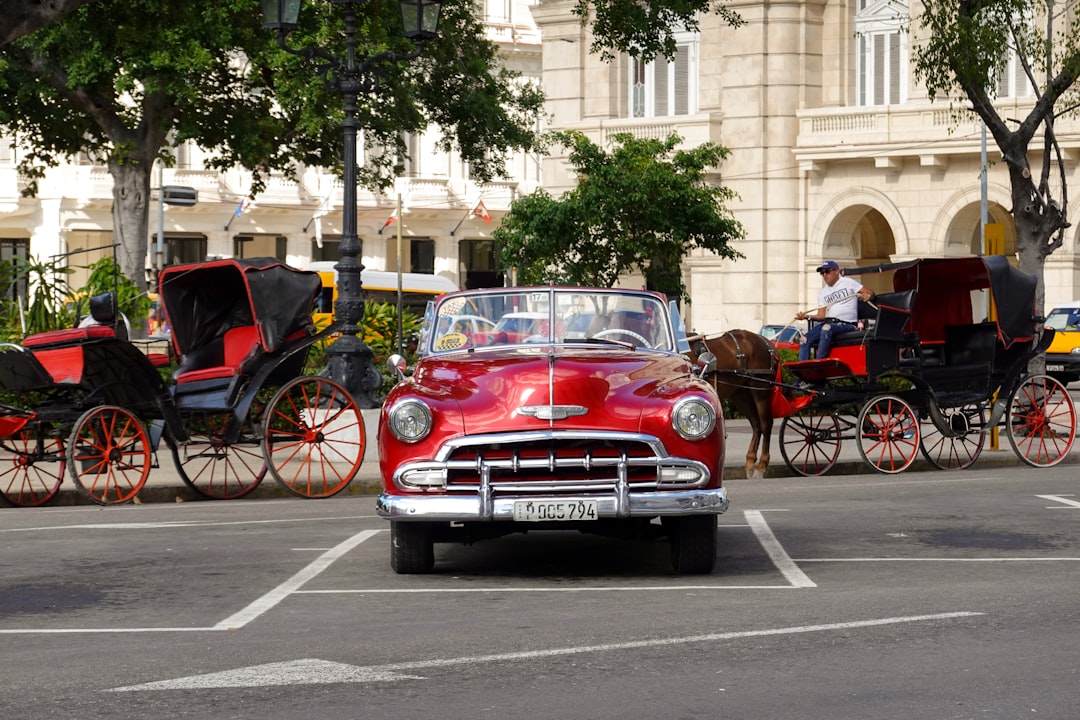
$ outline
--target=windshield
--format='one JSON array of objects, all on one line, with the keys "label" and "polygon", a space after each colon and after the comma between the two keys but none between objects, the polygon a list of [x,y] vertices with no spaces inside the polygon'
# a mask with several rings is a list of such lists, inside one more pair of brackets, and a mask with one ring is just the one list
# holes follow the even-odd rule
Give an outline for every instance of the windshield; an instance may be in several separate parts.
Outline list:
[{"label": "windshield", "polygon": [[599,291],[563,288],[508,289],[451,293],[439,301],[433,314],[425,319],[426,352],[439,353],[461,349],[514,344],[620,344],[630,347],[674,351],[674,329],[663,297],[652,293],[631,291]]},{"label": "windshield", "polygon": [[1049,315],[1046,320],[1045,325],[1057,331],[1080,331],[1080,308],[1055,308]]}]

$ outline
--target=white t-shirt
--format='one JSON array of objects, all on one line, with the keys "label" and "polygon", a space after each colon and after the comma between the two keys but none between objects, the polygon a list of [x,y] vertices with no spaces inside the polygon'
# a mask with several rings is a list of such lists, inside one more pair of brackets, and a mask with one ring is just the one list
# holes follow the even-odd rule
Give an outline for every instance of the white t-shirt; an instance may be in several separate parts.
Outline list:
[{"label": "white t-shirt", "polygon": [[854,324],[857,320],[858,313],[857,304],[857,294],[862,287],[860,283],[849,277],[841,276],[833,286],[823,286],[819,292],[818,299],[819,306],[825,306],[825,316]]}]

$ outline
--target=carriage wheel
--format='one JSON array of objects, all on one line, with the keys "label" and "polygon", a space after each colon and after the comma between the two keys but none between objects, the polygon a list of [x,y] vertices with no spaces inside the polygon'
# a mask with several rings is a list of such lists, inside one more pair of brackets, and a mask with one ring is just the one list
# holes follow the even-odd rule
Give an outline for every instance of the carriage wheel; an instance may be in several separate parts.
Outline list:
[{"label": "carriage wheel", "polygon": [[979,403],[942,411],[952,430],[959,434],[954,437],[945,437],[929,418],[923,422],[920,429],[920,448],[925,459],[937,468],[947,470],[968,468],[979,458],[985,444],[986,416],[986,404]]},{"label": "carriage wheel", "polygon": [[255,437],[250,422],[246,421],[236,442],[227,444],[223,436],[233,414],[211,412],[184,417],[190,442],[180,445],[168,434],[166,440],[172,452],[175,465],[182,481],[196,493],[211,499],[235,499],[247,495],[257,487],[265,476],[267,467],[260,446],[260,440]]},{"label": "carriage wheel", "polygon": [[100,406],[87,411],[76,421],[67,448],[68,469],[76,485],[94,502],[104,505],[121,504],[132,500],[143,487],[151,469],[151,447],[146,429],[140,420],[127,410],[113,406]]},{"label": "carriage wheel", "polygon": [[807,411],[798,415],[787,416],[782,420],[780,428],[780,450],[787,466],[794,472],[803,476],[820,476],[829,471],[836,463],[841,447],[840,421],[834,413],[820,414]]},{"label": "carriage wheel", "polygon": [[266,414],[263,452],[271,473],[289,492],[304,498],[327,498],[343,490],[356,474],[363,460],[366,441],[364,423],[359,409],[352,397],[340,384],[320,376],[307,376],[294,379],[281,388],[269,403]]},{"label": "carriage wheel", "polygon": [[39,428],[26,427],[18,432],[0,441],[0,495],[12,506],[29,507],[42,505],[57,495],[63,478],[66,466],[63,439],[56,437],[38,437]]},{"label": "carriage wheel", "polygon": [[1025,379],[1014,391],[1010,399],[1006,424],[1009,441],[1018,457],[1024,462],[1034,467],[1048,467],[1056,464],[1069,454],[1075,435],[1075,410],[1068,391],[1060,382],[1046,375],[1037,375]]},{"label": "carriage wheel", "polygon": [[879,471],[885,473],[898,473],[909,467],[917,456],[920,443],[919,421],[912,407],[899,397],[887,395],[875,398],[865,405],[858,416],[857,435],[859,451],[863,459]]}]

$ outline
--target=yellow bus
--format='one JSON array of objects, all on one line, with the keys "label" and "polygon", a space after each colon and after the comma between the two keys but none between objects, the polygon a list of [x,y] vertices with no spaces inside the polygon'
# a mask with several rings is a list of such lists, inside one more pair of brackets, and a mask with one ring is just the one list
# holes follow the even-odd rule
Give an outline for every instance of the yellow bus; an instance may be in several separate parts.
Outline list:
[{"label": "yellow bus", "polygon": [[[442,276],[421,273],[401,272],[402,307],[422,317],[428,301],[448,292],[459,290],[453,282]],[[333,305],[338,296],[337,273],[334,269],[335,261],[317,261],[310,263],[307,269],[318,272],[322,280],[323,290],[317,301],[313,317],[317,328],[326,327],[332,319]],[[365,303],[387,303],[396,306],[398,298],[398,272],[371,270],[365,268],[361,274],[362,294]]]}]

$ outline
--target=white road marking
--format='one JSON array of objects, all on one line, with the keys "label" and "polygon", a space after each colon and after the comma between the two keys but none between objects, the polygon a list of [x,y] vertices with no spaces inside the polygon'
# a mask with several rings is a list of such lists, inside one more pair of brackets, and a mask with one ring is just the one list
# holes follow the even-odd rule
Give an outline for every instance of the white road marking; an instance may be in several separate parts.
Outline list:
[{"label": "white road marking", "polygon": [[1067,496],[1053,495],[1037,495],[1036,497],[1054,502],[1062,503],[1061,505],[1053,506],[1048,506],[1048,509],[1071,509],[1080,508],[1080,501],[1067,499]]},{"label": "white road marking", "polygon": [[331,564],[343,555],[365,541],[378,534],[382,530],[364,530],[323,553],[311,563],[293,576],[240,611],[216,624],[213,629],[236,629],[242,627],[274,607],[290,594],[295,592],[326,569]]},{"label": "white road marking", "polygon": [[322,660],[313,658],[293,661],[266,664],[213,673],[125,687],[113,688],[111,692],[157,690],[232,688],[319,684],[354,683],[418,679],[422,677]]},{"label": "white road marking", "polygon": [[951,612],[934,614],[892,617],[868,620],[675,637],[550,649],[424,660],[362,667],[311,659],[241,668],[235,670],[114,688],[113,692],[130,691],[223,688],[380,681],[413,678],[417,676],[397,674],[435,668],[478,665],[484,663],[530,660],[603,652],[616,652],[634,649],[675,646],[694,643],[708,643],[747,638],[848,630],[902,624],[976,617],[984,614],[977,612]]},{"label": "white road marking", "polygon": [[754,534],[776,567],[792,586],[798,588],[816,587],[815,583],[800,569],[783,548],[765,521],[761,511],[747,510],[744,514]]}]

